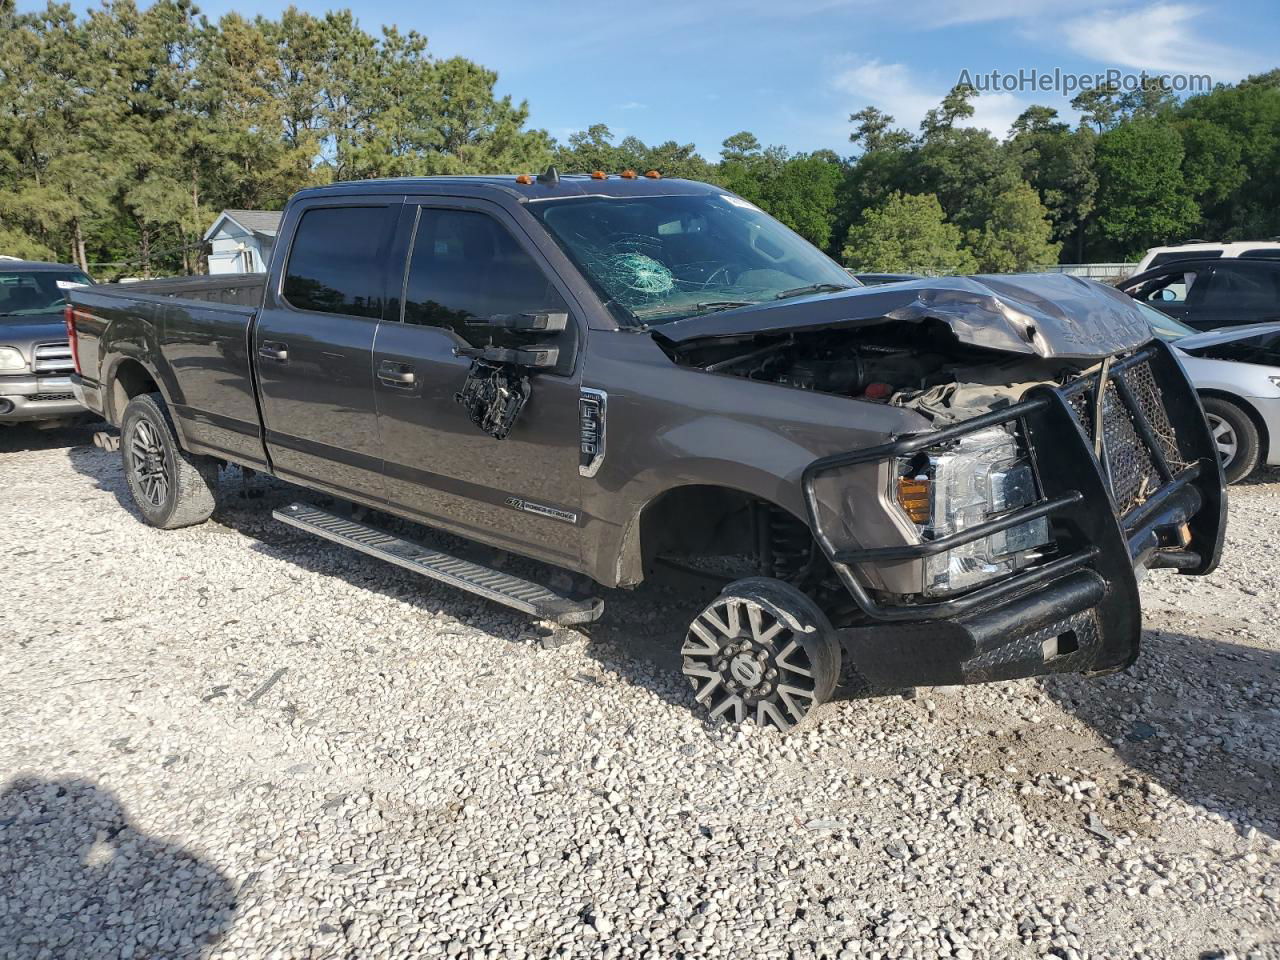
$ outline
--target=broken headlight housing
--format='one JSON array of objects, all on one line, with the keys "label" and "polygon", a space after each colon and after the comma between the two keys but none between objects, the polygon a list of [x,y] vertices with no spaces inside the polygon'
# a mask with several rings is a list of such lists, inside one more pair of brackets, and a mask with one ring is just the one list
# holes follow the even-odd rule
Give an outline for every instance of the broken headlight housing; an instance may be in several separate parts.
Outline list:
[{"label": "broken headlight housing", "polygon": [[[1013,433],[999,426],[971,433],[941,447],[899,461],[894,500],[927,540],[936,540],[970,529],[1013,510],[1033,505],[1039,498],[1032,464],[1021,451]],[[924,558],[923,594],[927,596],[945,596],[1012,574],[1043,556],[1040,548],[1050,542],[1048,518],[1039,518]]]}]

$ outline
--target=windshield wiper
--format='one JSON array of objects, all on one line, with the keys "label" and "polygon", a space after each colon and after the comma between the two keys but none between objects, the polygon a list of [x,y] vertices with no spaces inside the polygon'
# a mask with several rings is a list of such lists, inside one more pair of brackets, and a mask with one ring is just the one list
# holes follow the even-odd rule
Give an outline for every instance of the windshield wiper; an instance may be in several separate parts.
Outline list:
[{"label": "windshield wiper", "polygon": [[835,292],[852,289],[853,285],[843,285],[827,282],[811,284],[782,291],[774,297],[779,300],[812,293]]},{"label": "windshield wiper", "polygon": [[699,313],[730,309],[747,306],[755,305],[759,301],[731,300],[717,300],[700,302],[694,305],[695,311]]}]

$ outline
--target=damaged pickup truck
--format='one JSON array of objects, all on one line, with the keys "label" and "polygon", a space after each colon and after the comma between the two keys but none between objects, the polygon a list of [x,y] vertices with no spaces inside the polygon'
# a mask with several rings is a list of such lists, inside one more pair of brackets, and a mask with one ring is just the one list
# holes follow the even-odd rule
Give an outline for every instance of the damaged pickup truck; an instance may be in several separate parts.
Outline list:
[{"label": "damaged pickup truck", "polygon": [[[444,530],[484,549],[447,554],[372,524],[361,512],[298,502],[275,512],[280,521],[545,619],[582,624],[603,615],[597,587],[635,587],[660,568],[717,585],[711,601],[692,604],[681,667],[709,715],[788,729],[829,698],[922,685],[974,683],[1060,672],[1109,673],[1134,662],[1142,628],[1136,573],[1162,567],[1197,576],[1214,570],[1224,541],[1225,492],[1218,459],[1198,400],[1174,357],[1123,293],[1067,275],[953,278],[862,288],[826,256],[746,201],[712,185],[631,174],[563,176],[551,169],[539,176],[382,180],[305,190],[288,203],[269,273],[73,289],[68,313],[82,402],[118,425],[128,483],[143,519],[165,529],[202,522],[212,514],[220,465],[266,472],[324,496]],[[494,547],[563,569],[544,584],[486,565]]]}]

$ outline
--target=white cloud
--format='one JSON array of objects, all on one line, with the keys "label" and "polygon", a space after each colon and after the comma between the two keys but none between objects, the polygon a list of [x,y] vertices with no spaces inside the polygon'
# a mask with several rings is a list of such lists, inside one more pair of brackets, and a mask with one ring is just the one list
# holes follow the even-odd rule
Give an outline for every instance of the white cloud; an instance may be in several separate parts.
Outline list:
[{"label": "white cloud", "polygon": [[[904,63],[885,63],[876,59],[845,59],[838,66],[831,80],[833,88],[851,99],[851,112],[865,105],[872,105],[893,116],[896,125],[914,133],[928,110],[937,107],[953,83],[929,83],[920,81]],[[987,129],[1000,138],[1007,136],[1009,127],[1030,103],[1010,93],[982,93],[970,102],[976,110],[974,116],[958,122],[960,126]]]},{"label": "white cloud", "polygon": [[615,105],[613,109],[624,111],[647,109],[648,105],[644,103],[636,101],[629,101]]},{"label": "white cloud", "polygon": [[1142,70],[1159,70],[1210,74],[1215,82],[1226,82],[1240,78],[1258,66],[1248,54],[1204,39],[1194,21],[1202,14],[1201,9],[1184,3],[1162,3],[1128,12],[1105,10],[1066,21],[1061,26],[1061,34],[1068,47],[1080,54],[1100,63]]}]

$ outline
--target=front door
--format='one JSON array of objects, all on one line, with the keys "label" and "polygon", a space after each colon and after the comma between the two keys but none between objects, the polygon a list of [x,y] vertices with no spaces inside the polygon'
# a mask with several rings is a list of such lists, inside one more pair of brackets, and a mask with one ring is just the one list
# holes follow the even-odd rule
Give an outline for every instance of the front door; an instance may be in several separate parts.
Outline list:
[{"label": "front door", "polygon": [[[502,209],[482,201],[441,201],[405,207],[403,234],[410,237],[399,320],[388,318],[379,325],[374,348],[375,386],[378,426],[384,459],[384,489],[389,503],[399,511],[491,544],[573,567],[579,560],[579,381],[575,371],[576,349],[583,331],[536,249]],[[508,368],[514,376],[528,376],[531,393],[507,437],[498,440],[478,427],[456,397],[466,383],[473,361],[457,351],[492,343],[507,345],[551,343],[559,349],[558,365],[545,371]],[[483,325],[489,317],[527,313],[569,313],[566,330],[551,334],[510,334]]]},{"label": "front door", "polygon": [[253,344],[267,448],[276,474],[358,501],[382,501],[382,462],[374,405],[373,342],[385,302],[386,268],[399,203],[347,199],[345,205],[324,202],[302,209],[277,294],[269,291],[255,327]]}]

